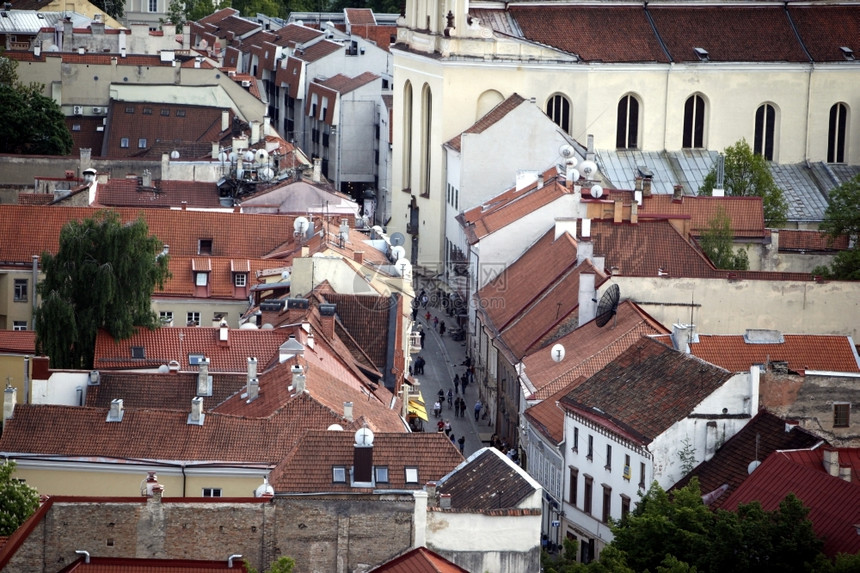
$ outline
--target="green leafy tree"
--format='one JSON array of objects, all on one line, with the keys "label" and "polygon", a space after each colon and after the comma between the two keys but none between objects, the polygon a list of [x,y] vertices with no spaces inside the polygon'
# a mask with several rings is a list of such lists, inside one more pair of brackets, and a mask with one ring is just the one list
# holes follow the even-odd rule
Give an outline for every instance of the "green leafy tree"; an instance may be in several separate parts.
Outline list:
[{"label": "green leafy tree", "polygon": [[255,17],[258,13],[273,17],[279,17],[283,18],[287,16],[287,5],[277,0],[234,0],[232,7],[239,10],[243,16],[250,17]]},{"label": "green leafy tree", "polygon": [[731,221],[724,208],[719,207],[714,217],[710,220],[708,229],[703,232],[700,239],[700,244],[704,253],[718,269],[747,270],[749,265],[746,249],[742,249],[735,253],[732,247],[734,238],[731,229]]},{"label": "green leafy tree", "polygon": [[12,477],[16,464],[12,461],[6,460],[0,466],[0,536],[10,536],[39,506],[39,494],[35,489]]},{"label": "green leafy tree", "polygon": [[92,0],[92,4],[110,16],[116,19],[122,18],[124,14],[124,0]]},{"label": "green leafy tree", "polygon": [[[735,144],[725,149],[723,154],[725,158],[724,173],[724,185],[726,193],[731,196],[757,196],[762,198],[765,222],[771,227],[779,227],[785,224],[788,206],[782,191],[775,183],[769,169],[767,160],[761,155],[754,153],[744,138]],[[706,176],[702,186],[699,190],[700,195],[711,196],[716,182],[716,173],[715,168]]]},{"label": "green leafy tree", "polygon": [[60,108],[53,99],[42,95],[44,86],[34,83],[24,85],[18,81],[17,70],[17,62],[0,56],[0,109],[3,109],[3,120],[0,124],[0,153],[35,155],[68,155],[72,148],[73,141]]},{"label": "green leafy tree", "polygon": [[[212,0],[171,0],[168,6],[167,14],[167,18],[159,19],[162,27],[169,22],[174,26],[177,33],[181,31],[187,22],[199,20],[217,11],[231,6],[230,0],[221,0],[219,3]],[[235,9],[240,9],[237,5]]]},{"label": "green leafy tree", "polygon": [[852,242],[852,246],[847,250],[839,252],[834,258],[830,267],[819,267],[813,270],[813,274],[819,274],[827,278],[854,280],[860,280],[860,222],[860,175],[832,190],[829,195],[829,203],[819,229],[830,236],[831,240],[847,234]]},{"label": "green leafy tree", "polygon": [[36,313],[36,341],[39,351],[50,357],[52,368],[90,369],[93,365],[95,340],[99,328],[105,328],[115,339],[129,338],[137,327],[156,328],[160,323],[151,308],[151,297],[156,287],[161,288],[169,275],[166,256],[158,256],[163,247],[161,241],[150,235],[145,221],[141,218],[124,225],[114,211],[104,211],[92,218],[82,221],[70,221],[61,230],[57,255],[43,253],[42,266],[45,276],[39,287],[42,302]]},{"label": "green leafy tree", "polygon": [[[283,556],[271,563],[270,567],[266,571],[266,573],[293,573],[295,566],[295,562],[291,557]],[[246,559],[244,562],[248,573],[257,573],[257,570],[250,565]]]}]

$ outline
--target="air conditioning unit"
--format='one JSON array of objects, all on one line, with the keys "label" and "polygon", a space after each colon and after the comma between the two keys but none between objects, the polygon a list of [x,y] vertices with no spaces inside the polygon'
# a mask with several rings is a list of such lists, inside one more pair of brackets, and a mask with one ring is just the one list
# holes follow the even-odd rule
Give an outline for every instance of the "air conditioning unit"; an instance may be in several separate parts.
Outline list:
[{"label": "air conditioning unit", "polygon": [[251,85],[251,81],[249,80],[242,80],[241,83],[242,87],[250,87]]},{"label": "air conditioning unit", "polygon": [[92,110],[93,114],[101,114],[105,113],[105,108],[99,107],[93,107]]},{"label": "air conditioning unit", "polygon": [[73,106],[73,114],[79,116],[83,114],[83,106]]}]

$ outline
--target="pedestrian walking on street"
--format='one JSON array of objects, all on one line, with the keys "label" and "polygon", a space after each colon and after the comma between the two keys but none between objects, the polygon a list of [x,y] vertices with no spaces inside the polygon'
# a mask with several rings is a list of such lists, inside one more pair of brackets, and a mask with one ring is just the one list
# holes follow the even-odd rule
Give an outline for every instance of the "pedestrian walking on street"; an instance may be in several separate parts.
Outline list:
[{"label": "pedestrian walking on street", "polygon": [[467,373],[464,373],[463,377],[461,379],[461,388],[463,395],[465,395],[467,384],[468,386],[468,377]]},{"label": "pedestrian walking on street", "polygon": [[453,445],[455,442],[455,438],[456,438],[455,434],[451,433],[449,436],[450,439]]},{"label": "pedestrian walking on street", "polygon": [[420,345],[423,350],[423,347],[424,349],[426,333],[423,329],[419,331],[420,341]]},{"label": "pedestrian walking on street", "polygon": [[[434,417],[439,418],[441,414],[441,405],[439,401],[437,400],[434,404],[433,411],[434,409]],[[476,414],[476,418],[477,420],[477,416]]]},{"label": "pedestrian walking on street", "polygon": [[482,403],[480,399],[478,399],[475,404],[474,409],[475,421],[479,421],[480,414],[483,407]]},{"label": "pedestrian walking on street", "polygon": [[466,404],[465,399],[461,397],[460,400],[460,416],[463,417],[465,416]]},{"label": "pedestrian walking on street", "polygon": [[452,409],[453,405],[453,391],[449,388],[448,392],[447,393],[447,401],[449,410]]},{"label": "pedestrian walking on street", "polygon": [[465,436],[461,436],[457,441],[459,449],[461,454],[464,454]]},{"label": "pedestrian walking on street", "polygon": [[[434,330],[438,330],[438,327],[439,321],[438,317],[434,316],[433,318],[433,322]],[[428,314],[429,316],[429,311]]]},{"label": "pedestrian walking on street", "polygon": [[451,430],[452,430],[450,422],[447,418],[446,420],[445,418],[443,427],[446,434],[450,436],[451,434]]},{"label": "pedestrian walking on street", "polygon": [[454,385],[455,393],[459,394],[460,379],[459,374],[455,374],[454,381],[453,380]]},{"label": "pedestrian walking on street", "polygon": [[446,325],[444,321],[443,320],[439,326],[440,337],[441,336],[443,336],[446,330]]}]

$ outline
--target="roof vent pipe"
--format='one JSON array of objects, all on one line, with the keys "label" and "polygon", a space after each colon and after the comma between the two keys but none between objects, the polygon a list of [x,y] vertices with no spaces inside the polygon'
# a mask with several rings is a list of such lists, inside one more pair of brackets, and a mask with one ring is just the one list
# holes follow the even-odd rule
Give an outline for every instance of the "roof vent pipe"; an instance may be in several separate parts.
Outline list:
[{"label": "roof vent pipe", "polygon": [[236,559],[240,559],[244,556],[241,554],[233,554],[228,557],[228,568],[233,568],[233,561]]},{"label": "roof vent pipe", "polygon": [[78,555],[82,555],[84,558],[84,563],[89,565],[90,561],[90,554],[88,551],[84,550],[77,550],[74,552]]}]

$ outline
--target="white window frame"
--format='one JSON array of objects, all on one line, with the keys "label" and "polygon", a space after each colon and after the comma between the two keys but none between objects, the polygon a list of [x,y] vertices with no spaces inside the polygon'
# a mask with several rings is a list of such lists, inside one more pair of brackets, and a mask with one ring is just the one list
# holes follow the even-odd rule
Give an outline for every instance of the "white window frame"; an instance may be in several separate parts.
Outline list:
[{"label": "white window frame", "polygon": [[197,312],[190,311],[186,313],[186,324],[193,322],[199,326],[200,324],[200,314],[201,313]]},{"label": "white window frame", "polygon": [[235,287],[243,288],[247,286],[247,273],[235,273],[234,278],[234,283]]},{"label": "white window frame", "polygon": [[208,272],[195,272],[195,286],[208,286]]},{"label": "white window frame", "polygon": [[202,497],[218,497],[218,498],[222,497],[222,488],[202,488]]},{"label": "white window frame", "polygon": [[28,325],[27,321],[13,321],[13,331],[27,331],[28,329]]}]

